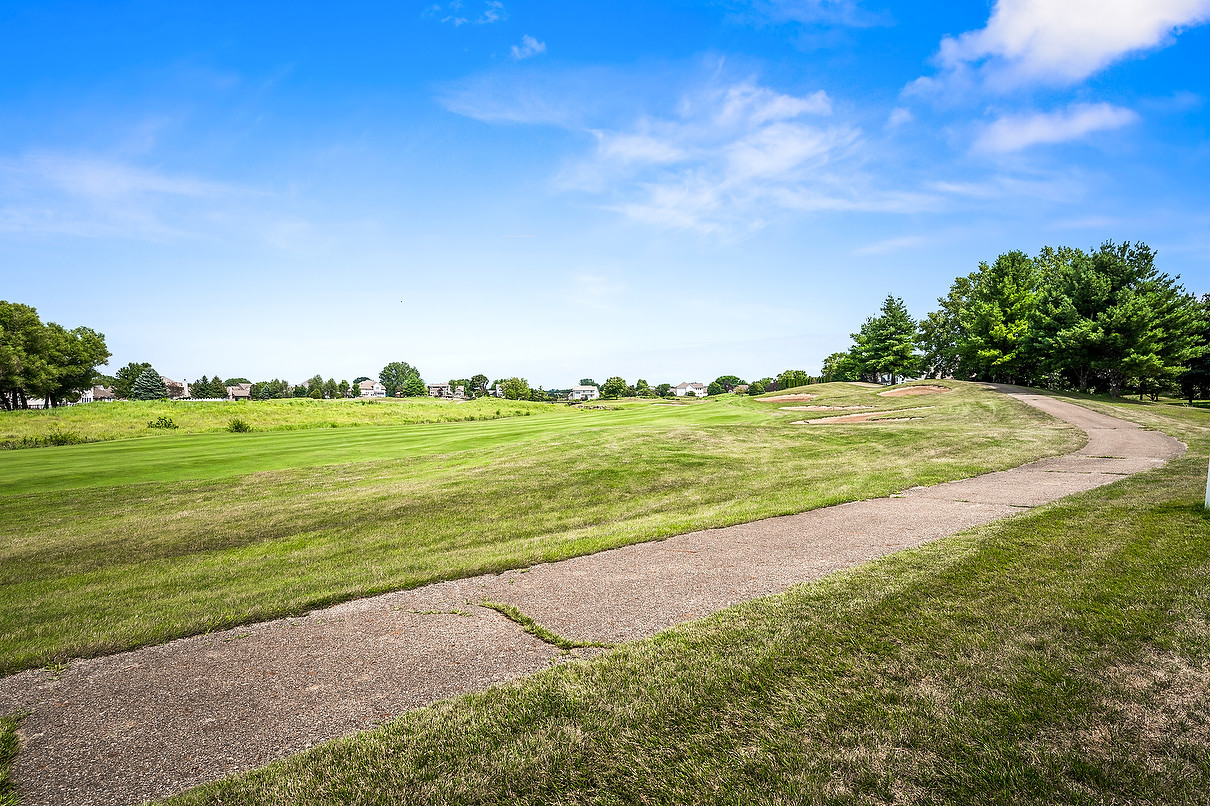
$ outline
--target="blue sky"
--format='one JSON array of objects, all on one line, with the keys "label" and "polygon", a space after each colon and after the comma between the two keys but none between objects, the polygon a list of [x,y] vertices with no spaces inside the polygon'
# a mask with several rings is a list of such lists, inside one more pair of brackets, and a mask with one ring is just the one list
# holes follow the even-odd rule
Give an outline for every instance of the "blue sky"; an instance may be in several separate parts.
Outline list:
[{"label": "blue sky", "polygon": [[389,360],[408,360],[428,378],[519,375],[550,388],[615,374],[656,383],[817,368],[891,292],[921,318],[955,278],[1005,250],[1141,239],[1159,250],[1160,266],[1197,293],[1210,292],[1210,0],[1002,0],[996,3],[936,4],[831,0],[533,4],[503,0],[424,3],[209,2],[5,2],[0,14],[0,297],[37,306],[44,319],[102,330],[118,365],[147,360],[172,378],[218,373],[252,378],[374,375]]}]

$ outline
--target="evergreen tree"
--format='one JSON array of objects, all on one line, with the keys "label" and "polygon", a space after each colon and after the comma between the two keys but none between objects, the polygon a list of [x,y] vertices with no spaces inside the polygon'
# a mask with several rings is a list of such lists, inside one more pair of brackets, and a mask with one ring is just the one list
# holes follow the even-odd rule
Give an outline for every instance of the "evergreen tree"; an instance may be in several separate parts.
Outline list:
[{"label": "evergreen tree", "polygon": [[1013,383],[1030,375],[1031,359],[1027,352],[1030,323],[1035,303],[1038,275],[1034,262],[1021,251],[1013,251],[1000,255],[991,265],[981,262],[978,271],[968,277],[967,292],[956,317],[960,335],[955,346],[958,362],[967,377]]},{"label": "evergreen tree", "polygon": [[918,325],[908,312],[902,299],[888,295],[877,317],[868,318],[858,333],[852,334],[854,346],[851,354],[862,375],[880,383],[882,375],[889,375],[892,385],[900,378],[913,376],[919,373],[921,361],[916,349],[919,333]]},{"label": "evergreen tree", "polygon": [[158,400],[167,398],[168,392],[163,380],[159,373],[149,366],[135,380],[132,386],[129,397],[132,400]]}]

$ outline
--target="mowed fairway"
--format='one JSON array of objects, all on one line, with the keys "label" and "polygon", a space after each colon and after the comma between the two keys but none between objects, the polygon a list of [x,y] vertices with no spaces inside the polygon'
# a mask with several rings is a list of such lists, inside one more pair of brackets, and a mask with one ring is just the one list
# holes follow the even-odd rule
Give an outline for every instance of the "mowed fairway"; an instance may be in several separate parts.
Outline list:
[{"label": "mowed fairway", "polygon": [[232,434],[198,434],[4,452],[0,460],[0,670],[12,671],[298,612],[335,601],[445,579],[519,567],[692,530],[815,508],[1016,465],[1080,446],[1084,435],[1010,399],[972,384],[954,384],[954,392],[926,397],[884,398],[871,389],[839,384],[810,387],[820,405],[872,405],[880,411],[912,407],[911,421],[811,427],[792,422],[829,412],[784,411],[781,404],[734,396],[676,407],[635,401],[607,411],[548,408],[541,415],[484,421]]},{"label": "mowed fairway", "polygon": [[1210,440],[1210,421],[1205,412],[1154,405],[1093,406],[1167,432],[1189,444],[1189,453],[1164,467],[1003,520],[672,628],[648,640],[630,642],[587,662],[561,664],[530,677],[410,712],[373,731],[329,742],[280,762],[168,799],[175,806],[439,803],[982,804],[1210,804],[1210,517],[1201,504]]}]

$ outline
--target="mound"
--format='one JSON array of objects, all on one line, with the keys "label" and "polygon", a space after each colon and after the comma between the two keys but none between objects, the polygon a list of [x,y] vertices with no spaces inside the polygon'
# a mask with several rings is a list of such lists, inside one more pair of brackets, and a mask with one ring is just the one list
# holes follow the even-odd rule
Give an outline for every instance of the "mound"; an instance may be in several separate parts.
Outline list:
[{"label": "mound", "polygon": [[798,421],[792,424],[821,425],[834,425],[872,422],[890,422],[901,421],[920,418],[910,416],[898,417],[894,416],[902,413],[919,411],[934,408],[930,406],[893,410],[866,412],[822,418],[810,420]]},{"label": "mound", "polygon": [[890,397],[899,397],[923,395],[946,393],[952,391],[950,388],[941,386],[931,385],[919,385],[899,388],[878,393],[879,396]]},{"label": "mound", "polygon": [[783,402],[802,401],[814,399],[819,395],[805,393],[797,393],[770,397],[760,397],[755,399],[765,402]]}]

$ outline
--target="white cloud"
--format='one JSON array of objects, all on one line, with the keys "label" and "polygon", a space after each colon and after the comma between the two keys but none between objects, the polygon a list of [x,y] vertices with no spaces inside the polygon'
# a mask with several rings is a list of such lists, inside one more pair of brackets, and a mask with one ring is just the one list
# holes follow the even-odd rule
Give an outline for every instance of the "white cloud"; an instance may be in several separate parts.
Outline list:
[{"label": "white cloud", "polygon": [[1094,132],[1119,128],[1138,121],[1138,115],[1131,110],[1104,103],[1074,105],[1063,111],[1001,117],[984,129],[975,142],[975,150],[987,152],[1011,152],[1039,144],[1052,144],[1080,139]]},{"label": "white cloud", "polygon": [[521,60],[546,52],[546,44],[537,40],[533,37],[529,35],[524,35],[520,45],[512,45],[511,52],[514,59]]},{"label": "white cloud", "polygon": [[464,0],[453,0],[452,2],[431,4],[424,9],[422,16],[436,19],[443,23],[449,23],[459,27],[470,22],[477,24],[489,24],[508,19],[508,14],[501,0],[486,0],[477,16],[472,16],[474,12],[466,11]]},{"label": "white cloud", "polygon": [[0,158],[0,197],[6,200],[0,211],[0,231],[67,234],[88,237],[145,238],[159,240],[187,235],[184,210],[212,206],[216,200],[263,195],[243,188],[142,167],[109,158],[49,152],[31,152],[18,157]]},{"label": "white cloud", "polygon": [[888,15],[868,11],[862,8],[857,0],[741,0],[729,4],[739,19],[752,22],[793,23],[808,25],[837,25],[855,27],[866,27],[888,24]]},{"label": "white cloud", "polygon": [[931,204],[924,194],[897,194],[870,188],[875,183],[862,172],[862,132],[851,124],[827,122],[833,112],[832,101],[823,90],[802,95],[784,94],[749,80],[710,86],[682,97],[675,114],[642,118],[627,128],[592,130],[597,146],[592,154],[569,165],[559,179],[563,189],[603,196],[603,205],[633,219],[658,226],[733,236],[759,229],[781,213],[829,210],[914,210]]},{"label": "white cloud", "polygon": [[920,247],[930,244],[932,239],[919,235],[913,235],[887,239],[865,245],[854,250],[854,255],[869,256],[875,256],[889,254]]},{"label": "white cloud", "polygon": [[1072,85],[1128,56],[1170,44],[1182,28],[1199,25],[1210,19],[1210,0],[998,0],[985,28],[942,39],[936,61],[942,69],[942,76],[917,79],[908,89],[922,91],[978,85],[1000,92],[1029,84]]},{"label": "white cloud", "polygon": [[903,107],[896,107],[891,113],[888,118],[887,123],[887,128],[895,128],[913,121],[913,115],[910,109]]}]

